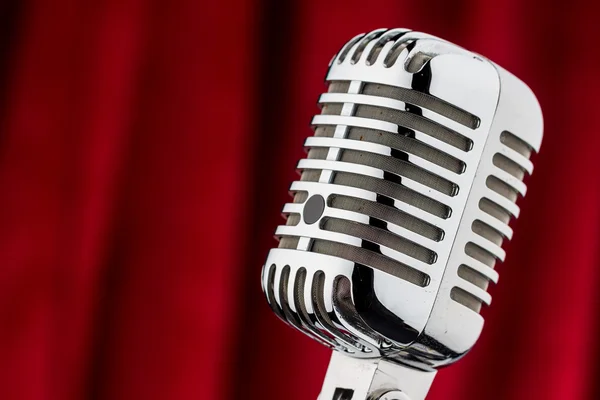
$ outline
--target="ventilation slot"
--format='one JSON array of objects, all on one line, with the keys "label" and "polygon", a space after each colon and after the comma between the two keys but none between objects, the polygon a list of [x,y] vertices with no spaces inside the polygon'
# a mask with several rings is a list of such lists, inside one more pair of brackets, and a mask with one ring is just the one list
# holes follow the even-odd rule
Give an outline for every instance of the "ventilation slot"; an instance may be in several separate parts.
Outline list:
[{"label": "ventilation slot", "polygon": [[499,194],[505,197],[513,202],[516,202],[518,194],[514,189],[496,177],[491,175],[487,178],[486,183],[487,187]]},{"label": "ventilation slot", "polygon": [[364,51],[364,50],[369,43],[373,40],[378,38],[382,35],[383,31],[378,31],[368,34],[366,37],[365,36],[357,47],[351,59],[351,63],[354,64],[358,62]]},{"label": "ventilation slot", "polygon": [[334,176],[332,183],[352,187],[358,188],[383,195],[408,204],[439,217],[445,219],[449,217],[451,212],[449,207],[428,197],[424,196],[405,187],[400,184],[394,183],[384,179],[380,179],[356,174],[341,172],[336,172]]},{"label": "ventilation slot", "polygon": [[513,134],[507,131],[503,131],[500,136],[500,140],[503,144],[524,156],[527,158],[530,158],[532,152],[532,148],[523,141]]},{"label": "ventilation slot", "polygon": [[472,231],[482,237],[497,245],[497,246],[501,246],[504,238],[502,235],[490,226],[478,220],[475,220],[472,225]]},{"label": "ventilation slot", "polygon": [[433,58],[428,54],[422,52],[418,52],[418,53],[413,55],[408,63],[406,67],[407,72],[414,74],[421,70],[426,63]]},{"label": "ventilation slot", "polygon": [[453,300],[461,304],[478,313],[479,313],[481,308],[482,302],[476,297],[464,290],[458,287],[451,288],[450,296]]},{"label": "ventilation slot", "polygon": [[391,98],[400,101],[418,106],[430,110],[446,117],[471,129],[476,129],[480,124],[480,119],[476,116],[436,97],[418,91],[405,88],[372,83],[364,83],[362,91],[363,94]]},{"label": "ventilation slot", "polygon": [[437,139],[464,151],[470,151],[473,144],[471,140],[463,136],[457,132],[420,116],[409,112],[368,105],[357,105],[355,115],[358,117],[381,120],[404,127],[422,132]]},{"label": "ventilation slot", "polygon": [[378,227],[336,218],[325,218],[322,223],[321,228],[327,231],[340,233],[355,237],[371,242],[376,245],[382,245],[391,249],[405,254],[411,257],[428,264],[433,264],[437,257],[436,253],[430,250],[393,233],[385,230],[385,226]]},{"label": "ventilation slot", "polygon": [[332,320],[325,306],[324,294],[325,290],[325,275],[323,271],[317,271],[314,276],[311,291],[313,307],[315,310],[315,315],[324,328],[333,334],[334,337],[343,339],[346,343],[342,343],[343,346],[347,344],[358,350],[362,350],[363,346],[358,343],[356,339],[338,329]]},{"label": "ventilation slot", "polygon": [[271,308],[276,315],[280,318],[285,321],[286,317],[284,316],[282,311],[277,304],[275,297],[275,292],[274,288],[275,284],[276,269],[276,265],[272,264],[269,269],[267,283],[266,288],[267,296],[269,300],[268,302]]},{"label": "ventilation slot", "polygon": [[340,51],[338,60],[338,64],[342,63],[346,58],[348,54],[355,44],[363,38],[366,35],[362,34],[354,38],[344,46],[344,48]]},{"label": "ventilation slot", "polygon": [[493,158],[493,164],[497,167],[503,170],[518,179],[523,180],[525,172],[520,166],[513,161],[502,155],[503,154],[496,153]]},{"label": "ventilation slot", "polygon": [[288,321],[292,322],[296,326],[300,325],[299,321],[295,317],[289,308],[287,292],[290,271],[290,267],[287,265],[282,268],[281,275],[279,285],[279,296],[282,310]]},{"label": "ventilation slot", "polygon": [[365,128],[351,127],[348,132],[347,137],[349,139],[380,144],[391,148],[413,154],[424,159],[460,175],[465,169],[465,163],[441,151],[412,138],[397,134],[369,129]]},{"label": "ventilation slot", "polygon": [[279,286],[279,295],[281,303],[281,307],[287,321],[298,329],[305,332],[310,336],[326,345],[335,346],[336,343],[318,331],[314,329],[308,324],[304,324],[301,320],[300,315],[292,311],[288,302],[288,290],[290,271],[290,267],[286,265],[282,271]]},{"label": "ventilation slot", "polygon": [[[447,180],[406,161],[398,158],[372,153],[353,150],[343,150],[340,161],[356,164],[365,165],[411,179],[449,196],[455,196],[458,190],[458,186]],[[401,152],[395,156],[407,158],[405,153]]]},{"label": "ventilation slot", "polygon": [[336,330],[333,323],[329,317],[326,309],[324,300],[323,295],[324,291],[325,277],[323,271],[317,271],[313,279],[313,284],[311,289],[312,301],[316,309],[316,313],[320,316],[323,321],[325,326],[330,329]]},{"label": "ventilation slot", "polygon": [[492,268],[494,267],[496,260],[495,256],[490,253],[472,242],[468,242],[465,247],[465,253],[469,256],[475,259]]},{"label": "ventilation slot", "polygon": [[304,295],[304,291],[307,273],[305,268],[303,267],[298,270],[296,275],[296,279],[294,283],[294,300],[295,308],[298,310],[305,320],[309,321],[310,320],[305,304]]},{"label": "ventilation slot", "polygon": [[506,224],[508,224],[510,220],[511,216],[506,210],[495,203],[485,198],[482,198],[479,203],[479,207],[481,210],[494,217]]},{"label": "ventilation slot", "polygon": [[331,195],[329,201],[329,207],[355,212],[362,214],[395,224],[434,241],[440,241],[443,237],[444,232],[441,229],[393,207],[375,202],[342,195]]},{"label": "ventilation slot", "polygon": [[[297,249],[298,244],[299,240],[299,237],[293,236],[280,237],[278,248]],[[287,216],[286,225],[291,226],[296,226],[300,222],[301,218],[300,214],[292,213]],[[295,195],[298,196],[307,195],[307,192],[299,192]]]},{"label": "ventilation slot", "polygon": [[404,49],[406,49],[408,45],[414,42],[410,40],[408,41],[399,41],[394,44],[388,53],[384,61],[384,66],[388,68],[393,66]]},{"label": "ventilation slot", "polygon": [[304,296],[304,291],[307,273],[305,268],[300,268],[297,273],[293,288],[293,301],[298,314],[303,323],[301,323],[302,327],[307,331],[312,333],[313,338],[330,348],[336,347],[337,343],[331,338],[327,336],[314,327],[312,323],[312,319],[309,315],[306,308]]},{"label": "ventilation slot", "polygon": [[[321,175],[321,170],[304,170],[301,175],[300,181],[305,181],[318,182]],[[313,148],[309,150],[307,157],[309,159],[321,159],[323,160],[327,158],[328,150],[327,148]]]},{"label": "ventilation slot", "polygon": [[421,287],[426,287],[429,283],[430,279],[428,275],[390,258],[369,250],[340,243],[323,240],[315,240],[313,245],[311,251],[322,254],[328,255],[345,259],[349,261],[374,268],[414,284]]},{"label": "ventilation slot", "polygon": [[373,47],[367,59],[367,65],[371,65],[375,63],[381,51],[387,42],[391,41],[395,41],[400,37],[406,32],[398,32],[391,35],[389,31],[385,35],[381,37]]},{"label": "ventilation slot", "polygon": [[[330,81],[328,88],[328,92],[333,93],[347,93],[350,85],[350,81]],[[344,104],[328,104],[322,107],[321,113],[325,115],[340,115]],[[333,137],[335,132],[336,126],[320,126],[315,129],[315,136],[324,137]],[[321,174],[321,170],[305,170],[301,176],[301,181],[307,181],[318,182]],[[307,158],[312,159],[327,159],[328,148],[315,148],[310,150],[309,150]]]},{"label": "ventilation slot", "polygon": [[460,265],[458,269],[458,276],[480,288],[486,291],[488,286],[489,281],[486,277],[465,265]]}]

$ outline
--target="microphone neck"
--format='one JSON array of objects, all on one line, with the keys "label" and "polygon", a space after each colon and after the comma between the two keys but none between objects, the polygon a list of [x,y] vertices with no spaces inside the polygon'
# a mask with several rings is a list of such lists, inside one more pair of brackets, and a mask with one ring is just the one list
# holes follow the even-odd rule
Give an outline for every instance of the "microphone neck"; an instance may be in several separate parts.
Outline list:
[{"label": "microphone neck", "polygon": [[332,355],[321,392],[317,400],[424,400],[430,388],[437,371],[422,371],[382,359],[359,359],[346,356],[335,350]]}]

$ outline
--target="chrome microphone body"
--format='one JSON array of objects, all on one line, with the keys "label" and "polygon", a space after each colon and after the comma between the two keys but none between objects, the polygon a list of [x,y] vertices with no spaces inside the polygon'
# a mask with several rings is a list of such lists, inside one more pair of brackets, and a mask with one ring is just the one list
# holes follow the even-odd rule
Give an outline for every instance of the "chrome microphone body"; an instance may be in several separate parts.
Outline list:
[{"label": "chrome microphone body", "polygon": [[314,135],[305,140],[308,156],[297,164],[302,177],[289,187],[295,199],[282,208],[288,222],[275,230],[280,246],[271,250],[263,268],[262,286],[270,306],[283,321],[335,350],[319,400],[424,399],[437,369],[460,359],[474,344],[482,331],[483,319],[478,312],[483,304],[489,305],[488,283],[499,280],[493,265],[506,257],[501,243],[513,235],[508,222],[520,213],[515,201],[527,191],[522,179],[533,171],[530,154],[539,150],[543,129],[542,113],[534,95],[524,83],[488,59],[433,36],[404,29],[382,29],[358,36],[349,41],[332,60],[327,75],[328,91],[318,98],[323,111],[312,119]]}]

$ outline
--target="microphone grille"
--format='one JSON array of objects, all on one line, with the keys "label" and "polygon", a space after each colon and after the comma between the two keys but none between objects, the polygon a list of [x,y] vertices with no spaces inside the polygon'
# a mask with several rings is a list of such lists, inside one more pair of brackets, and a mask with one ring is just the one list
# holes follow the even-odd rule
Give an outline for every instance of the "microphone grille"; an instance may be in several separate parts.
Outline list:
[{"label": "microphone grille", "polygon": [[[445,318],[438,318],[423,340],[428,342],[411,346],[411,357],[420,362],[429,359],[440,365],[469,349],[479,332],[482,323],[478,314],[483,303],[489,304],[488,283],[497,281],[496,260],[504,260],[503,240],[512,236],[509,220],[518,216],[517,198],[527,190],[522,180],[533,168],[529,158],[534,150],[530,138],[512,130],[517,123],[498,129],[496,120],[510,121],[515,111],[500,95],[499,67],[459,47],[424,34],[396,29],[378,30],[352,39],[333,60],[327,77],[328,91],[319,97],[321,113],[313,118],[314,135],[306,140],[307,157],[298,163],[301,178],[290,186],[293,201],[282,208],[287,223],[276,230],[281,252],[271,252],[263,273],[263,286],[270,305],[278,316],[327,346],[358,356],[371,357],[385,351],[397,351],[414,342],[427,323],[430,313],[448,310],[458,327],[464,320],[471,330],[468,336],[457,328],[444,338],[443,346],[431,339],[444,337]],[[394,297],[382,296],[385,278],[391,274]],[[457,305],[458,312],[452,304],[435,307],[441,299]]]}]

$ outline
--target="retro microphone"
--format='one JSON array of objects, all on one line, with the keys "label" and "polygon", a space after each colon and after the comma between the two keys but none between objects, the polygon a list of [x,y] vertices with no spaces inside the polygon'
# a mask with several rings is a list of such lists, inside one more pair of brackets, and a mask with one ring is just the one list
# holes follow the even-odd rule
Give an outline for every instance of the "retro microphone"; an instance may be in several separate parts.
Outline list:
[{"label": "retro microphone", "polygon": [[323,111],[312,119],[315,135],[306,139],[307,158],[299,161],[300,179],[290,185],[294,200],[282,208],[288,222],[275,230],[280,246],[270,250],[263,269],[262,286],[271,309],[285,322],[334,350],[319,400],[424,400],[437,369],[461,358],[476,342],[484,324],[479,312],[482,304],[489,305],[488,283],[499,280],[493,265],[505,258],[502,242],[513,235],[508,222],[520,213],[515,201],[527,192],[522,178],[532,172],[531,153],[540,149],[543,123],[540,107],[533,93],[522,81],[487,59],[434,36],[403,29],[381,29],[352,38],[334,58],[327,73],[328,91],[318,98]]}]

